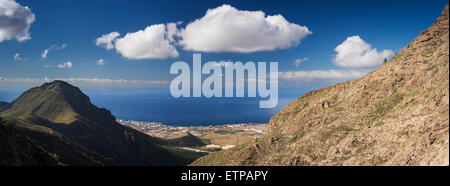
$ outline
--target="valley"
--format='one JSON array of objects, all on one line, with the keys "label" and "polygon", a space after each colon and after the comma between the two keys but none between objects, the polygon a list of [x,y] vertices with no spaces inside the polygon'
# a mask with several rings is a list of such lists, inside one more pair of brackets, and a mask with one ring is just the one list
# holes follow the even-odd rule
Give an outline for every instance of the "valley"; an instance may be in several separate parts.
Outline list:
[{"label": "valley", "polygon": [[121,124],[137,130],[151,136],[166,139],[172,139],[181,137],[188,133],[201,139],[205,144],[202,146],[197,146],[196,148],[188,147],[182,147],[188,150],[194,151],[196,150],[206,152],[210,152],[229,149],[234,147],[257,139],[264,136],[267,130],[267,124],[256,124],[252,123],[219,125],[199,126],[171,126],[156,122],[145,122],[125,120],[118,119],[117,122]]}]

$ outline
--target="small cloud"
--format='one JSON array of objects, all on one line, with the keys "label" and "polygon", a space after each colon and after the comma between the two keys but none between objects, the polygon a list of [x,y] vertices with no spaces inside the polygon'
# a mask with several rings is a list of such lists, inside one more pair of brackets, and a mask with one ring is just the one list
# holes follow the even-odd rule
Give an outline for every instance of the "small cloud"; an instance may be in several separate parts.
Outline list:
[{"label": "small cloud", "polygon": [[365,67],[373,67],[383,64],[384,59],[388,58],[395,53],[391,50],[384,50],[379,52],[376,48],[372,48],[372,46],[368,43],[363,40],[358,36],[351,36],[353,37],[348,37],[345,41],[336,47],[335,50],[337,53],[333,61],[336,65],[346,67],[354,67],[358,68]]},{"label": "small cloud", "polygon": [[298,67],[299,67],[300,63],[301,63],[305,62],[309,60],[309,59],[305,57],[301,59],[296,59],[294,63],[295,66]]},{"label": "small cloud", "polygon": [[17,61],[21,61],[22,59],[22,58],[19,53],[16,53],[14,56],[14,60]]},{"label": "small cloud", "polygon": [[60,64],[59,63],[58,68],[66,69],[68,69],[72,68],[72,62],[69,61],[62,64]]},{"label": "small cloud", "polygon": [[53,43],[50,47],[44,50],[41,56],[43,60],[44,59],[47,58],[48,53],[53,50],[60,50],[65,48],[66,46],[66,44],[62,44],[61,46],[58,46],[54,44]]},{"label": "small cloud", "polygon": [[44,59],[46,58],[49,51],[49,49],[45,49],[41,56],[43,60]]},{"label": "small cloud", "polygon": [[51,65],[44,65],[45,68],[50,68],[54,66]]},{"label": "small cloud", "polygon": [[97,65],[102,66],[106,64],[106,61],[103,59],[99,59],[96,63]]},{"label": "small cloud", "polygon": [[118,36],[119,38],[120,34],[117,32],[110,32],[112,33],[102,35],[102,36],[96,39],[96,45],[99,46],[106,48],[108,50],[115,48],[113,43]]}]

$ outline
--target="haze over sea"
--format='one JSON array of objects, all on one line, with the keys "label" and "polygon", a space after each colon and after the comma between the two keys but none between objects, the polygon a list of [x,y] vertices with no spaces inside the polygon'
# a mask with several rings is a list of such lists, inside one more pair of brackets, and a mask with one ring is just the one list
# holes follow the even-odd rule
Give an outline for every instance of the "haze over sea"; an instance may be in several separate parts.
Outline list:
[{"label": "haze over sea", "polygon": [[[279,89],[278,105],[274,108],[266,109],[259,108],[259,100],[268,98],[250,98],[246,97],[238,98],[207,98],[203,97],[197,98],[173,98],[170,93],[169,89],[106,89],[102,90],[84,89],[83,92],[90,97],[92,103],[96,106],[110,110],[117,119],[153,122],[161,122],[167,125],[187,126],[204,125],[237,124],[235,123],[267,123],[271,117],[283,109],[285,105],[299,97],[309,90],[293,89]],[[27,89],[23,88],[8,88],[2,87],[0,90],[0,101],[11,102],[23,93]]]}]

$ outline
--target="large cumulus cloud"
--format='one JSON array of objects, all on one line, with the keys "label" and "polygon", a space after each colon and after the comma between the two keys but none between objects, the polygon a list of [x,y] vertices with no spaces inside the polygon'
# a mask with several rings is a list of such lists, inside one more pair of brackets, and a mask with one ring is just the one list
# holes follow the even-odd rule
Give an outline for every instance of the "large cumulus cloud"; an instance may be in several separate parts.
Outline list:
[{"label": "large cumulus cloud", "polygon": [[208,10],[205,16],[190,23],[186,27],[180,31],[181,40],[179,42],[185,50],[189,50],[209,52],[237,52],[246,53],[260,51],[268,51],[287,48],[298,45],[304,37],[312,33],[306,26],[302,26],[288,22],[282,15],[266,16],[264,12],[260,11],[247,11],[239,10],[229,5],[223,5],[216,8]]},{"label": "large cumulus cloud", "polygon": [[31,39],[30,32],[29,33],[30,26],[35,20],[35,16],[33,12],[27,7],[22,6],[13,0],[0,0],[0,43],[6,40],[10,40],[15,39],[20,42],[25,41]]},{"label": "large cumulus cloud", "polygon": [[223,5],[213,9],[209,9],[203,17],[187,24],[185,28],[179,29],[177,27],[181,22],[151,25],[145,29],[132,33],[128,33],[125,37],[119,38],[120,33],[114,32],[102,36],[96,39],[96,45],[104,47],[108,50],[114,48],[123,56],[130,59],[147,59],[175,57],[180,56],[174,46],[180,46],[185,50],[205,52],[234,52],[247,53],[261,51],[269,51],[297,46],[303,38],[312,33],[306,26],[302,26],[289,22],[281,15],[266,16],[264,12],[260,11],[249,11],[239,10],[229,5]]}]

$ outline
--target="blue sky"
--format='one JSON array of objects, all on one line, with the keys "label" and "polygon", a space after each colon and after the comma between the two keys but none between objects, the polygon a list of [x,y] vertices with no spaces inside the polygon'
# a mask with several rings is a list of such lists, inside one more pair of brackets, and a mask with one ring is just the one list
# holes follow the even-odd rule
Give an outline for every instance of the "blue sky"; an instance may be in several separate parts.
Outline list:
[{"label": "blue sky", "polygon": [[[342,50],[358,50],[369,45],[365,52],[375,49],[380,59],[396,52],[407,45],[423,30],[429,27],[439,16],[447,1],[442,0],[424,1],[261,1],[142,1],[90,0],[40,0],[36,1],[15,0],[20,6],[29,8],[35,18],[27,31],[31,37],[23,41],[13,38],[1,40],[0,33],[0,86],[20,85],[29,86],[36,84],[41,78],[78,78],[91,79],[98,78],[116,80],[120,79],[150,82],[149,87],[164,87],[174,76],[169,74],[170,65],[178,60],[192,63],[192,53],[202,53],[202,62],[227,60],[236,61],[278,61],[280,73],[292,72],[290,76],[284,74],[280,76],[280,86],[316,88],[340,81],[357,78],[361,75],[355,72],[365,72],[376,69],[378,61],[374,58],[369,60],[366,65],[343,56],[339,66],[336,62],[337,46],[345,44]],[[172,45],[178,53],[177,57],[134,59],[125,56],[115,48],[108,50],[103,46],[96,45],[96,39],[112,32],[119,32],[122,39],[127,33],[135,33],[152,25],[182,22],[176,26],[181,30],[194,21],[204,17],[208,9],[216,9],[226,4],[238,11],[262,11],[266,16],[281,15],[288,23],[306,27],[311,33],[299,39],[295,37],[291,40],[295,43],[287,46],[280,40],[266,42],[281,43],[279,48],[248,52],[230,51],[215,52],[188,50],[176,43],[185,38],[177,38]],[[51,47],[44,60],[41,54]],[[294,64],[296,60],[305,58],[298,66]],[[104,65],[95,64],[101,59],[105,61]],[[0,12],[0,19],[9,19],[4,15]],[[72,62],[70,66],[61,66],[67,62]],[[144,50],[152,50],[151,45]],[[353,71],[354,75],[344,75]],[[0,25],[0,31],[6,27]],[[231,32],[227,37],[233,37]],[[18,58],[13,58],[18,53]]]}]

